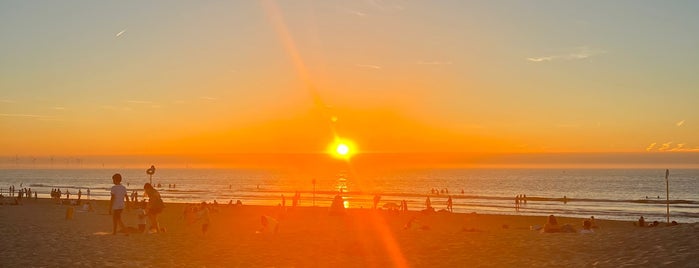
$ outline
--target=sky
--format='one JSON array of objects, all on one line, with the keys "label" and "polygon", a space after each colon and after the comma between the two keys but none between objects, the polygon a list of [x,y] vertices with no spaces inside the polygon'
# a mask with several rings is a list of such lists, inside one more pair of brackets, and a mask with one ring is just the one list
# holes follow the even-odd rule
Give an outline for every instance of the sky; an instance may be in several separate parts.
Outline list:
[{"label": "sky", "polygon": [[353,141],[360,153],[423,153],[446,152],[481,153],[654,153],[699,151],[699,76],[695,75],[699,67],[699,15],[699,3],[692,1],[325,1],[1,1],[0,11],[0,155],[14,158],[83,155],[144,155],[256,153],[322,153],[337,137]]}]

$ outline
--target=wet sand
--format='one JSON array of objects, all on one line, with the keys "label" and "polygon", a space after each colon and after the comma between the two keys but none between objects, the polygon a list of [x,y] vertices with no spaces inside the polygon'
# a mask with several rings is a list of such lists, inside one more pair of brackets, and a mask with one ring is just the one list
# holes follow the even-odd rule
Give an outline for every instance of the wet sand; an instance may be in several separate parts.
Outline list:
[{"label": "wet sand", "polygon": [[[201,220],[189,225],[183,218],[184,204],[168,204],[159,220],[168,232],[151,234],[112,234],[111,216],[107,214],[108,201],[96,201],[94,212],[82,212],[76,207],[72,219],[66,219],[67,205],[59,205],[48,199],[26,200],[20,206],[0,205],[1,267],[106,267],[404,267],[512,267],[516,266],[597,267],[644,266],[697,267],[699,258],[699,223],[649,228],[634,227],[632,222],[597,219],[598,228],[591,234],[569,233],[542,233],[530,230],[530,226],[544,224],[546,217],[469,214],[439,212],[426,214],[418,211],[395,213],[384,210],[358,209],[347,210],[344,216],[330,216],[326,207],[298,207],[294,209],[268,206],[240,206],[220,205],[210,213],[211,224],[206,236],[201,233]],[[278,233],[258,232],[263,214],[278,219]],[[137,226],[137,210],[126,210],[123,216],[126,226]],[[559,223],[573,225],[579,230],[583,219],[558,217]],[[408,230],[403,227],[412,219],[416,219]]]}]

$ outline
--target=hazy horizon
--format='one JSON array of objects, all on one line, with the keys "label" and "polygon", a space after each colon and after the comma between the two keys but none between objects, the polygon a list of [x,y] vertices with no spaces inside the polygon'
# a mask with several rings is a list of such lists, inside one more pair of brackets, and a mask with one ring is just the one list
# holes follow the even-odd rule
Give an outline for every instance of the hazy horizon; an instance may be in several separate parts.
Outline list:
[{"label": "hazy horizon", "polygon": [[300,169],[304,168],[340,171],[351,168],[362,170],[384,170],[414,168],[643,168],[657,168],[662,169],[671,168],[694,169],[699,168],[699,153],[686,152],[664,153],[494,153],[363,153],[355,155],[349,162],[336,159],[324,153],[251,153],[172,155],[117,155],[107,156],[103,155],[23,157],[17,156],[0,156],[0,169],[29,168],[49,169],[100,168],[146,168],[152,165],[162,168],[225,168]]}]

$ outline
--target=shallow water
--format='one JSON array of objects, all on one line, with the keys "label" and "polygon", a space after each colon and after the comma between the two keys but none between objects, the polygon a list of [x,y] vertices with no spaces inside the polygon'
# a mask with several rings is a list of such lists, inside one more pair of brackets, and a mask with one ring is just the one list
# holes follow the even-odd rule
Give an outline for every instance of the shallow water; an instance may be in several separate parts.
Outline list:
[{"label": "shallow water", "polygon": [[[342,191],[348,207],[371,207],[373,195],[381,193],[381,204],[406,200],[410,210],[423,210],[425,198],[429,196],[435,209],[445,208],[447,196],[452,195],[455,212],[471,212],[501,214],[544,215],[552,214],[585,218],[591,216],[603,219],[615,219],[634,220],[642,215],[648,220],[664,221],[666,213],[666,197],[665,170],[645,169],[407,169],[365,173],[343,171],[308,174],[284,171],[240,169],[159,169],[152,179],[155,184],[161,183],[160,191],[165,201],[191,203],[216,200],[220,203],[239,200],[246,204],[275,205],[281,203],[281,195],[285,196],[287,205],[291,205],[291,198],[297,190],[301,195],[300,206],[328,206],[333,196]],[[120,171],[129,190],[142,192],[143,183],[150,181],[144,170],[138,169],[113,170],[107,169],[0,169],[0,184],[3,194],[7,195],[9,186],[31,188],[39,193],[39,197],[48,197],[51,188],[59,188],[63,191],[69,190],[72,198],[77,198],[78,189],[85,195],[87,189],[91,189],[91,198],[108,200],[112,174]],[[671,220],[682,222],[699,222],[699,170],[671,170],[669,183]],[[527,202],[521,204],[519,211],[515,211],[515,195],[526,194]],[[432,193],[434,188],[440,193]]]}]

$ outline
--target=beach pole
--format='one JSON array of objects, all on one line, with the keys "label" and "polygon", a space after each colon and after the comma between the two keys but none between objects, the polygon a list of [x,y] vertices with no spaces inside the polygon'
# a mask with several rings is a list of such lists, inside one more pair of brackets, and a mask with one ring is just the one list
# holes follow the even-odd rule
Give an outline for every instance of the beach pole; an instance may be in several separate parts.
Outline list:
[{"label": "beach pole", "polygon": [[315,205],[315,199],[316,183],[316,179],[314,179],[312,180],[313,188],[313,194],[312,201],[314,207]]},{"label": "beach pole", "polygon": [[666,197],[667,219],[667,223],[669,224],[670,222],[669,217],[670,219],[669,212],[669,169],[666,169],[665,180],[666,178]]},{"label": "beach pole", "polygon": [[150,168],[146,170],[146,172],[149,176],[149,182],[152,186],[152,177],[155,172],[155,168],[152,164]]}]

